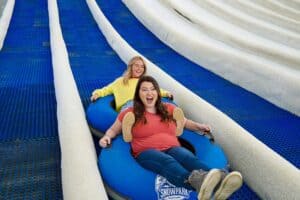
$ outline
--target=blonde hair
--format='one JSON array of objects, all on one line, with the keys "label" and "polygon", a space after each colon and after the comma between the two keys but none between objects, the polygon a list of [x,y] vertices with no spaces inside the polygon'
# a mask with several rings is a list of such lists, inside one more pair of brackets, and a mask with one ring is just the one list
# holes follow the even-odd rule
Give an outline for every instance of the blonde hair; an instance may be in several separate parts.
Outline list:
[{"label": "blonde hair", "polygon": [[135,61],[140,60],[143,62],[144,66],[144,71],[142,75],[143,76],[146,72],[147,67],[146,66],[145,60],[140,56],[136,56],[132,57],[128,63],[126,71],[124,72],[122,76],[123,76],[123,82],[126,86],[127,85],[130,78],[132,78],[132,67],[135,62]]}]

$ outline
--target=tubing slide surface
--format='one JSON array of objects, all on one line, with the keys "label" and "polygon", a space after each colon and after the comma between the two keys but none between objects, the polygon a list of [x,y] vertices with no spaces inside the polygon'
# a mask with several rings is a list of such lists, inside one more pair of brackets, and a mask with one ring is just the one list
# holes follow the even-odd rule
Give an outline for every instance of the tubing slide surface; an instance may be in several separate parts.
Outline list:
[{"label": "tubing slide surface", "polygon": [[[225,81],[202,69],[187,66],[193,66],[193,64],[183,59],[177,59],[172,57],[175,61],[170,63],[170,58],[174,53],[155,39],[152,34],[147,32],[138,22],[134,23],[135,20],[127,9],[120,9],[122,6],[120,2],[113,1],[107,2],[97,1],[109,20],[126,41],[150,60],[160,66],[177,80],[181,81],[185,86],[191,89],[200,96],[212,103],[217,107],[240,123],[252,133],[275,151],[285,151],[285,158],[289,157],[291,161],[295,161],[297,168],[299,145],[299,141],[295,142],[297,140],[299,131],[299,118],[274,106],[260,98],[244,90]],[[243,104],[240,103],[236,96],[240,96],[243,100]],[[290,132],[285,129],[293,128],[287,138],[286,132]],[[283,139],[289,145],[281,144]],[[199,88],[208,90],[199,92]],[[188,80],[184,80],[183,76],[188,77]],[[163,63],[168,63],[168,66],[163,66]],[[177,70],[178,74],[171,74]],[[198,83],[198,88],[194,86]],[[157,45],[156,50],[155,49],[154,45]],[[202,77],[199,72],[202,72]],[[190,83],[191,79],[194,82]],[[127,20],[124,19],[126,15]],[[281,122],[277,124],[278,120]],[[122,17],[122,20],[118,20]],[[151,40],[151,46],[149,43]]]},{"label": "tubing slide surface", "polygon": [[[159,0],[146,0],[142,3],[137,0],[124,0],[125,3],[143,24],[153,33],[159,38],[182,55],[194,62],[236,84],[262,97],[278,106],[298,115],[300,115],[300,108],[298,104],[300,100],[300,93],[298,92],[300,85],[300,74],[298,69],[300,64],[299,57],[300,52],[291,49],[284,53],[286,55],[275,53],[274,48],[267,50],[256,45],[251,47],[252,51],[258,52],[262,55],[264,50],[269,56],[258,56],[245,51],[241,44],[235,43],[240,48],[234,48],[228,44],[228,38],[226,43],[217,40],[214,34],[206,34],[195,26],[193,20],[187,20],[185,16],[176,11],[168,8]],[[279,59],[289,65],[283,65],[277,61]],[[273,58],[276,54],[281,56]],[[288,56],[282,60],[282,57]],[[295,58],[287,58],[291,56]],[[228,37],[223,34],[223,37]]]},{"label": "tubing slide surface", "polygon": [[[245,128],[256,137],[299,168],[300,166],[300,160],[298,155],[300,140],[299,136],[300,130],[300,118],[269,103],[258,96],[254,95],[194,64],[181,56],[158,40],[155,36],[142,26],[124,5],[118,1],[112,1],[106,2],[98,0],[98,4],[114,27],[118,32],[127,42],[150,60],[158,65],[166,72],[172,76],[178,81],[191,90],[221,110]],[[122,20],[118,20],[122,17]]]},{"label": "tubing slide surface", "polygon": [[[59,1],[58,4],[60,15],[60,20],[64,37],[67,47],[69,55],[70,63],[80,94],[82,100],[85,107],[90,103],[89,98],[91,93],[94,89],[105,85],[121,75],[125,68],[125,65],[110,47],[98,29],[90,15],[87,7],[83,2],[75,1]],[[247,199],[247,195],[251,199],[257,199],[257,196],[245,185],[241,190],[232,197],[232,199]],[[73,12],[73,16],[69,14]]]},{"label": "tubing slide surface", "polygon": [[[62,199],[60,163],[61,155],[58,138],[55,96],[49,44],[49,31],[47,6],[46,1],[25,1],[17,0],[13,16],[3,48],[0,52],[0,122],[0,176],[1,182],[0,199]],[[140,24],[120,1],[98,1],[99,5],[119,33],[136,49],[142,54],[195,93],[221,110],[286,159],[299,168],[300,122],[299,118],[274,106],[258,97],[190,62],[163,44]],[[122,74],[125,69],[125,65],[103,37],[90,13],[85,1],[73,0],[59,0],[58,5],[62,29],[68,52],[70,62],[83,105],[86,109],[90,102],[89,98],[92,91],[107,84]],[[245,183],[242,188],[229,199],[252,199],[260,199]],[[95,147],[97,148],[97,139],[95,139]],[[82,187],[90,187],[83,184]]]},{"label": "tubing slide surface", "polygon": [[14,11],[2,50],[0,52],[0,145],[0,199],[62,199],[60,161],[60,149],[57,130],[56,107],[51,60],[51,55],[49,45],[49,31],[47,1],[34,0],[30,1],[17,0],[15,3]]}]

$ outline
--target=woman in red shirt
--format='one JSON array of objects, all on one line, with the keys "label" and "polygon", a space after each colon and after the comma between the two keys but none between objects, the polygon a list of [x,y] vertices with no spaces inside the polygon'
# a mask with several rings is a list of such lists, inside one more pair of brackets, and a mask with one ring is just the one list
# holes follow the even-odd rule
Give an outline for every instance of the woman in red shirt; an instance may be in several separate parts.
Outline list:
[{"label": "woman in red shirt", "polygon": [[177,137],[182,131],[184,127],[193,131],[201,131],[205,133],[210,132],[210,127],[205,124],[201,124],[185,118],[181,109],[177,108],[173,104],[165,103],[161,101],[160,89],[156,80],[150,76],[142,76],[138,82],[134,98],[134,106],[121,112],[112,126],[107,130],[105,134],[99,141],[100,146],[105,147],[111,143],[111,139],[121,132],[123,126],[124,139],[131,142],[133,155],[141,166],[165,177],[171,183],[179,187],[184,187],[188,189],[195,189],[198,193],[198,199],[210,199],[215,190],[214,198],[218,200],[226,199],[242,185],[242,177],[240,173],[235,171],[227,174],[223,171],[218,169],[208,169],[206,165],[199,160],[193,153],[183,147],[181,147]]}]

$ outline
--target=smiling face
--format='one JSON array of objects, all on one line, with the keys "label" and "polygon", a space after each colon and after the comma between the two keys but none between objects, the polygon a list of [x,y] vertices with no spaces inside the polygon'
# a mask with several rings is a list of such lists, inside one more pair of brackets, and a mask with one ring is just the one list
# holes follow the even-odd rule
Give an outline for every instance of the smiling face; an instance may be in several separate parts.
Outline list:
[{"label": "smiling face", "polygon": [[147,81],[145,81],[141,83],[141,86],[139,90],[139,95],[141,100],[145,107],[146,111],[153,113],[155,113],[156,110],[155,105],[156,102],[158,97],[158,93],[156,89],[152,83]]},{"label": "smiling face", "polygon": [[136,59],[133,63],[131,68],[132,70],[132,78],[138,78],[144,74],[145,70],[145,65],[143,61],[139,59]]}]

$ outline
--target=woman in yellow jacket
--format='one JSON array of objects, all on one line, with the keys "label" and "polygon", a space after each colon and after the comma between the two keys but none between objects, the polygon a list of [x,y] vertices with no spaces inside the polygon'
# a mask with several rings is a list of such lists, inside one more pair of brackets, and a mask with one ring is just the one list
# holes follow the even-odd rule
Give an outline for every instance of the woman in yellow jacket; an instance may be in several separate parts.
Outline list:
[{"label": "woman in yellow jacket", "polygon": [[[113,94],[115,99],[116,109],[119,112],[123,106],[123,108],[128,107],[132,105],[132,101],[137,83],[140,77],[146,73],[146,64],[144,60],[141,56],[134,56],[129,62],[127,66],[127,70],[124,72],[122,76],[118,78],[108,85],[100,89],[97,89],[93,91],[91,98],[92,101],[94,101],[101,97],[107,96],[108,95]],[[161,89],[161,96],[163,97],[167,97],[172,98],[172,94],[169,92]]]}]

